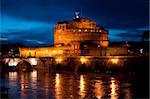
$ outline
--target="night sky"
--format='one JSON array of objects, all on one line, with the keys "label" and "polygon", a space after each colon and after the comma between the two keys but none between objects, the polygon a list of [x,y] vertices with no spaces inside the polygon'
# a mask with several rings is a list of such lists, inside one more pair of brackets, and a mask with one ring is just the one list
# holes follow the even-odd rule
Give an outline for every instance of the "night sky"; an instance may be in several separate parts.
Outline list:
[{"label": "night sky", "polygon": [[80,11],[81,17],[86,17],[90,18],[94,21],[95,21],[101,26],[109,30],[109,37],[110,41],[139,41],[141,40],[141,36],[144,30],[148,30],[149,28],[149,0],[0,0],[1,5],[0,14],[1,12],[0,29],[0,35],[1,33],[0,40],[2,42],[20,42],[26,45],[40,46],[47,45],[47,46],[53,44],[53,30],[54,26],[58,21],[71,20],[74,16],[74,12],[76,11]]}]

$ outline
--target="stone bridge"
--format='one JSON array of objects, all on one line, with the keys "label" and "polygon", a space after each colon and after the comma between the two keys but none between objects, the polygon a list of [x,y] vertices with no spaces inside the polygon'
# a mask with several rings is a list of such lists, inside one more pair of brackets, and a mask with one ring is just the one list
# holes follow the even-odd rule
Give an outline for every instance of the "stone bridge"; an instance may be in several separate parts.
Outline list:
[{"label": "stone bridge", "polygon": [[120,68],[128,66],[131,64],[132,66],[132,62],[135,63],[139,62],[136,60],[138,59],[140,61],[144,61],[143,58],[128,56],[104,56],[99,57],[83,56],[80,56],[76,57],[49,57],[27,58],[2,58],[1,62],[5,63],[6,64],[10,67],[16,67],[20,69],[29,67],[32,68],[36,68],[36,69],[49,71],[56,70],[64,70],[79,71],[88,70],[86,71],[95,70],[102,70],[107,67],[108,68]]}]

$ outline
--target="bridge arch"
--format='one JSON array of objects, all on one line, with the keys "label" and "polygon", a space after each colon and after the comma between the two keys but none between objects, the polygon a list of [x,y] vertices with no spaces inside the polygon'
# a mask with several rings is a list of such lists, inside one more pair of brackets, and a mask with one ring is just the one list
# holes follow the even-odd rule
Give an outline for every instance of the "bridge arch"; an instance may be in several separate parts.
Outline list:
[{"label": "bridge arch", "polygon": [[33,70],[33,66],[32,65],[29,61],[25,60],[22,60],[18,62],[17,66],[16,66],[19,71],[32,71]]}]

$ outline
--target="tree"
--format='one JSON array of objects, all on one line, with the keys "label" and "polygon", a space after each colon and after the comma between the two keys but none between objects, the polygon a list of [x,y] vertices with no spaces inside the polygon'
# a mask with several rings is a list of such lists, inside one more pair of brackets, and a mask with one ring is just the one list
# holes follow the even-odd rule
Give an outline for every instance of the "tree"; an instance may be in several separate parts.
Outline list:
[{"label": "tree", "polygon": [[148,40],[150,39],[150,37],[149,39],[150,30],[145,30],[147,31],[144,31],[142,36],[141,41]]}]

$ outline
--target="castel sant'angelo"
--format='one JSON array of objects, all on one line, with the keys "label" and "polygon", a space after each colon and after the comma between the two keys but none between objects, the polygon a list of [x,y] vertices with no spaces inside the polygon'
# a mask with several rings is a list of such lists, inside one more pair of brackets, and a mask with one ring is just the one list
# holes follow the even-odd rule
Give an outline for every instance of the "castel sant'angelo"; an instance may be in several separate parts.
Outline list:
[{"label": "castel sant'angelo", "polygon": [[70,21],[65,21],[59,22],[55,25],[54,32],[54,46],[50,47],[46,47],[30,48],[20,48],[20,56],[23,57],[52,57],[63,56],[67,57],[80,56],[106,56],[115,55],[126,54],[127,50],[126,48],[116,47],[118,48],[109,47],[109,41],[108,34],[108,30],[104,29],[104,28],[97,25],[96,22],[95,22],[88,18],[80,18],[79,13],[76,13],[76,16]]}]

